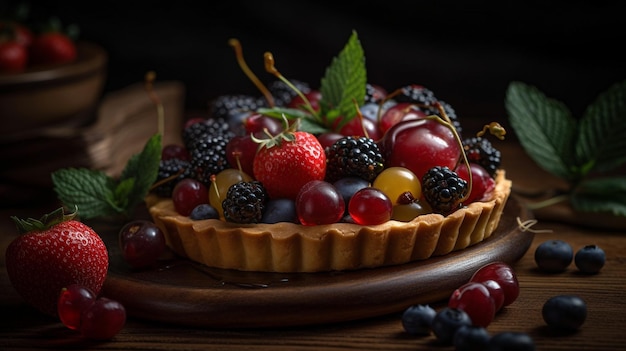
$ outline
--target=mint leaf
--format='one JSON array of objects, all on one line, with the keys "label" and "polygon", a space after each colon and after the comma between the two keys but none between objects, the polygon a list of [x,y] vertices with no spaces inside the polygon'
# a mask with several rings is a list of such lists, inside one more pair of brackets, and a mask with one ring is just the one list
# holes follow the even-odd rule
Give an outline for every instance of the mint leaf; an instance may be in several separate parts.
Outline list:
[{"label": "mint leaf", "polygon": [[128,195],[128,203],[123,207],[131,212],[145,197],[148,193],[152,184],[157,180],[162,147],[161,138],[161,134],[155,134],[146,143],[141,153],[132,156],[128,162],[120,177],[120,181],[124,181],[131,178],[135,179]]},{"label": "mint leaf", "polygon": [[357,106],[363,105],[366,91],[366,73],[364,52],[357,35],[354,30],[347,43],[338,56],[333,59],[324,76],[321,80],[320,90],[322,97],[320,104],[322,115],[325,115],[331,123],[339,117],[343,116],[340,127],[352,118],[357,115]]},{"label": "mint leaf", "polygon": [[597,212],[608,212],[618,216],[626,216],[626,177],[616,178],[599,178],[585,181],[580,184],[572,195],[570,200],[573,208],[580,211]]},{"label": "mint leaf", "polygon": [[57,195],[60,201],[71,207],[77,206],[81,217],[88,219],[100,216],[107,216],[115,214],[119,211],[115,205],[113,192],[111,190],[114,185],[113,180],[101,171],[91,170],[83,168],[67,168],[58,170],[52,173],[53,188]]},{"label": "mint leaf", "polygon": [[599,172],[609,171],[618,167],[626,162],[626,116],[626,81],[615,84],[597,98],[587,109],[580,123],[576,153],[580,164],[589,164],[588,172],[594,171]]},{"label": "mint leaf", "polygon": [[128,161],[118,181],[101,171],[82,168],[68,168],[58,170],[52,173],[53,188],[61,202],[68,207],[77,206],[81,217],[87,219],[120,215],[131,216],[136,207],[145,197],[157,178],[162,148],[160,134],[156,134],[148,140],[141,153],[132,156]]},{"label": "mint leaf", "polygon": [[509,116],[509,120],[522,145],[532,159],[542,168],[550,173],[569,180],[577,180],[580,176],[579,171],[576,166],[576,160],[574,154],[575,136],[577,124],[567,107],[561,102],[548,98],[536,88],[520,82],[512,82],[509,86],[506,93],[505,106]]}]

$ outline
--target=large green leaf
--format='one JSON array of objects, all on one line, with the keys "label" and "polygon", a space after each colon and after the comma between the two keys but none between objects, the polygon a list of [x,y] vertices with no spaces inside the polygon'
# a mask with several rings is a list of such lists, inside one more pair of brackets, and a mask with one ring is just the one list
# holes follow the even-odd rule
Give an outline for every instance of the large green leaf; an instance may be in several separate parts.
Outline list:
[{"label": "large green leaf", "polygon": [[612,213],[617,216],[626,216],[626,177],[615,177],[613,178],[599,178],[591,180],[587,180],[581,183],[571,197],[571,201],[572,207],[579,211],[592,212],[607,212]]},{"label": "large green leaf", "polygon": [[576,130],[576,122],[572,117],[568,108],[561,102],[548,98],[536,88],[520,82],[511,82],[506,93],[505,106],[509,116],[509,120],[522,145],[530,157],[541,167],[552,174],[570,180],[579,178],[578,173],[575,169],[576,163],[574,155],[574,138]]},{"label": "large green leaf", "polygon": [[580,165],[591,164],[589,171],[602,172],[612,170],[626,162],[626,81],[614,85],[601,95],[589,106],[580,122],[578,141],[576,145],[576,153]]}]

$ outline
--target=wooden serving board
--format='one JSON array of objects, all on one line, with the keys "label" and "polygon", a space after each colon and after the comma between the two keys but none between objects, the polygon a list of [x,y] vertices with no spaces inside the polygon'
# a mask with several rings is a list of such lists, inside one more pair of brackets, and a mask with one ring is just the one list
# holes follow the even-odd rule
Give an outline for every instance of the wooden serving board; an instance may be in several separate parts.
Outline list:
[{"label": "wooden serving board", "polygon": [[521,258],[529,248],[534,236],[531,232],[521,230],[516,219],[527,220],[530,215],[516,199],[511,197],[508,201],[498,228],[490,238],[469,248],[443,256],[406,264],[381,268],[338,272],[314,273],[278,273],[246,272],[209,268],[178,257],[165,261],[161,267],[143,271],[131,271],[120,256],[115,233],[103,236],[109,239],[110,261],[109,273],[101,294],[119,301],[126,307],[128,315],[137,318],[182,325],[204,327],[239,328],[296,326],[349,321],[402,311],[411,305],[433,303],[447,299],[451,292],[469,279],[475,270],[487,263],[499,260],[512,264]]}]

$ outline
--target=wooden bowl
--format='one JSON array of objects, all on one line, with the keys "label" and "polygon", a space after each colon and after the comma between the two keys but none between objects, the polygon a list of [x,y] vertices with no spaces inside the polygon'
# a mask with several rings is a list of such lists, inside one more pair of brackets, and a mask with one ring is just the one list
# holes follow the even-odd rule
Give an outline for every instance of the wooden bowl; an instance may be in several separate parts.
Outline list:
[{"label": "wooden bowl", "polygon": [[78,56],[76,61],[68,64],[32,67],[21,73],[15,74],[0,74],[0,117],[2,125],[0,132],[0,138],[18,138],[23,134],[28,134],[35,129],[61,124],[69,124],[76,125],[93,115],[98,101],[101,96],[106,78],[106,66],[108,57],[106,51],[98,45],[90,42],[77,42],[77,48]]}]

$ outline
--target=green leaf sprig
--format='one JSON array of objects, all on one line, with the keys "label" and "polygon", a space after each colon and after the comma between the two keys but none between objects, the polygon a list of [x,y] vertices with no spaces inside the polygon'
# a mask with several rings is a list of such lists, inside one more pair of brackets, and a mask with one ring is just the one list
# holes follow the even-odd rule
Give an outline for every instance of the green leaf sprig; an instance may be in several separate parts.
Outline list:
[{"label": "green leaf sprig", "polygon": [[575,210],[587,212],[608,212],[618,216],[626,216],[626,175],[606,175],[626,164],[626,94],[626,81],[617,83],[601,94],[586,109],[580,120],[575,119],[564,103],[547,97],[538,88],[516,81],[510,83],[506,92],[505,105],[511,125],[528,155],[542,168],[553,175],[565,180],[569,186],[562,194],[530,206],[535,209],[561,202],[568,202]]},{"label": "green leaf sprig", "polygon": [[148,140],[140,153],[132,156],[128,161],[119,179],[115,179],[102,171],[83,168],[63,168],[52,173],[53,188],[59,199],[65,206],[78,208],[81,217],[85,219],[104,217],[131,217],[138,205],[142,202],[157,178],[162,147],[161,134],[157,133]]},{"label": "green leaf sprig", "polygon": [[321,98],[319,111],[314,110],[304,95],[275,68],[273,56],[269,53],[265,53],[265,66],[267,71],[275,76],[293,89],[305,102],[305,110],[278,107],[262,108],[256,112],[276,118],[300,119],[300,130],[316,134],[331,130],[338,130],[359,114],[357,107],[363,105],[365,98],[367,81],[364,52],[356,31],[353,31],[347,43],[338,55],[334,58],[326,69],[325,74],[320,83]]}]

